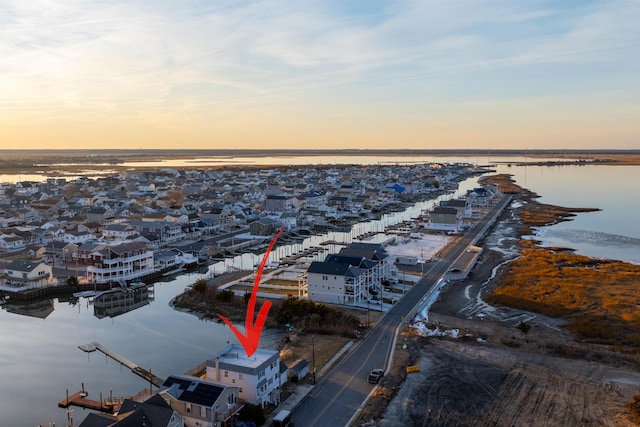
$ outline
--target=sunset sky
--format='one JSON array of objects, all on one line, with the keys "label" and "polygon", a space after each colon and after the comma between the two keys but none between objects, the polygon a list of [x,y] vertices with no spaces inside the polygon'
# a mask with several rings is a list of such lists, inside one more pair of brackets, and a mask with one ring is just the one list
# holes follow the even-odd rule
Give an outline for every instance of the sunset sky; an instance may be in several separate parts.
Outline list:
[{"label": "sunset sky", "polygon": [[300,149],[383,148],[601,148],[640,149],[640,1],[470,1],[446,0],[386,1],[364,0],[336,1],[147,0],[0,0],[0,149],[15,148],[296,148]]}]

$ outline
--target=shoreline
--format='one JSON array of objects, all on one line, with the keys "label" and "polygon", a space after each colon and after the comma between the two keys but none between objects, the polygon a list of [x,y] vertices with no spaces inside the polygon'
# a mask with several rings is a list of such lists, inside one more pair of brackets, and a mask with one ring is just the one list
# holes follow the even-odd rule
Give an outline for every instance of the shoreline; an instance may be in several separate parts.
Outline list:
[{"label": "shoreline", "polygon": [[[283,158],[296,156],[309,158],[328,156],[365,157],[386,156],[390,155],[409,158],[419,155],[423,156],[444,157],[451,156],[472,158],[489,155],[496,158],[511,156],[517,156],[542,160],[526,162],[527,166],[602,165],[622,166],[627,165],[640,165],[640,150],[500,150],[496,151],[476,150],[336,150],[200,150],[196,149],[174,150],[126,150],[122,149],[104,150],[19,150],[10,150],[4,149],[0,151],[4,160],[0,160],[0,174],[49,174],[61,176],[87,173],[88,169],[94,172],[104,172],[112,170],[158,168],[154,166],[140,165],[133,169],[122,164],[129,162],[155,162],[174,159],[181,160],[197,157],[213,157],[231,159],[235,157],[270,157]],[[289,165],[254,164],[236,164],[169,167],[175,169],[206,168],[210,169],[231,168],[253,168],[276,167],[285,168]],[[551,158],[567,160],[543,160]],[[525,163],[509,162],[518,165]],[[306,166],[313,166],[310,161]]]}]

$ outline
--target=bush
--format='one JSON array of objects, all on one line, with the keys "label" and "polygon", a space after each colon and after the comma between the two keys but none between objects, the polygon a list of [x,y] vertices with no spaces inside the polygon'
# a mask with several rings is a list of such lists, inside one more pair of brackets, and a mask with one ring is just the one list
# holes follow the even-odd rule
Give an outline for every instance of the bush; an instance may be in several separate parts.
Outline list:
[{"label": "bush", "polygon": [[194,284],[192,285],[192,289],[196,292],[203,294],[207,291],[207,282],[206,280],[201,278],[201,279],[196,280]]},{"label": "bush", "polygon": [[217,299],[222,302],[232,302],[234,299],[235,295],[233,291],[229,289],[224,289],[216,294],[216,299]]},{"label": "bush", "polygon": [[245,403],[238,413],[238,418],[240,421],[251,422],[255,423],[258,427],[265,423],[266,419],[264,412],[260,406],[249,403]]}]

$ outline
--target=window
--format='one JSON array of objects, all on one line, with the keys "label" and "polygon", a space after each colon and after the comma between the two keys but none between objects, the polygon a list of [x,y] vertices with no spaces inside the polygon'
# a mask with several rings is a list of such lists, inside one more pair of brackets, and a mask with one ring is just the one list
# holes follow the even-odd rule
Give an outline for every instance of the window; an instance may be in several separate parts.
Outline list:
[{"label": "window", "polygon": [[234,384],[236,383],[236,379],[234,377],[232,380],[233,385]]},{"label": "window", "polygon": [[224,376],[225,378],[228,377],[228,371],[224,371]]},{"label": "window", "polygon": [[239,392],[240,394],[243,393],[243,390],[241,386],[239,389]]},{"label": "window", "polygon": [[185,403],[185,409],[186,413],[191,413],[192,408],[191,403]]},{"label": "window", "polygon": [[241,373],[239,373],[239,379],[242,380],[243,380],[243,374]]}]

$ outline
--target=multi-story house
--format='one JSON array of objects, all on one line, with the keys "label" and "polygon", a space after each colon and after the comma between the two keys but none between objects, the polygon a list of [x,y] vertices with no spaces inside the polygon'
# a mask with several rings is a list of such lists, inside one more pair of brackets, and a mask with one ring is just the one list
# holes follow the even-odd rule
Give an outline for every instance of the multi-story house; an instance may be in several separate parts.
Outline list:
[{"label": "multi-story house", "polygon": [[215,355],[206,360],[206,378],[210,381],[238,388],[238,396],[244,401],[264,407],[268,404],[278,405],[280,401],[280,394],[282,381],[280,356],[278,351],[258,348],[251,357],[247,357],[243,347],[237,344],[231,344]]},{"label": "multi-story house", "polygon": [[185,427],[219,427],[228,425],[232,418],[244,405],[238,397],[238,387],[216,383],[196,377],[172,375],[167,378],[160,389],[159,394],[171,408],[183,418]]},{"label": "multi-story house", "polygon": [[131,222],[131,225],[136,228],[141,235],[150,234],[155,234],[159,236],[162,244],[167,244],[175,242],[183,238],[184,236],[181,225],[175,222],[169,222],[163,221],[159,222],[143,221],[138,220]]},{"label": "multi-story house", "polygon": [[154,266],[154,262],[153,251],[148,250],[144,244],[136,242],[131,242],[109,247],[103,247],[92,252],[88,261],[91,264],[87,266],[87,277],[90,282],[101,283],[113,282],[123,280],[132,280],[151,273],[155,271]]},{"label": "multi-story house", "polygon": [[119,240],[123,241],[131,237],[139,235],[138,229],[130,224],[122,223],[115,223],[106,225],[102,229],[102,235],[104,239],[109,240]]},{"label": "multi-story house", "polygon": [[390,277],[391,268],[388,262],[388,255],[383,246],[378,244],[355,243],[341,250],[339,254],[329,254],[323,262],[312,262],[307,271],[307,287],[309,299],[319,302],[344,305],[355,305],[368,302],[378,302],[381,295],[383,287],[382,283],[384,279]]},{"label": "multi-story house", "polygon": [[30,260],[14,260],[4,268],[3,280],[5,284],[22,287],[39,287],[52,285],[55,281],[52,274],[52,267],[42,262]]}]

